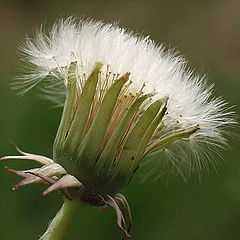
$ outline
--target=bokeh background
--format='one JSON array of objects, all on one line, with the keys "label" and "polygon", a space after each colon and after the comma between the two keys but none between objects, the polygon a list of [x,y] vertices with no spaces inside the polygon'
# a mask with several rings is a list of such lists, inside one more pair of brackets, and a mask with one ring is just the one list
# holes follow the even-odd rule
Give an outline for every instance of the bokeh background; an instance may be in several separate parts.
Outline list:
[{"label": "bokeh background", "polygon": [[[165,1],[157,0],[140,1],[134,0],[109,1],[103,0],[43,0],[39,1],[29,0],[15,0],[7,1],[0,0],[0,156],[17,154],[14,148],[9,142],[9,138],[14,140],[23,150],[48,156],[52,156],[52,146],[61,114],[61,109],[54,108],[52,104],[40,98],[36,89],[21,98],[16,96],[16,92],[11,90],[9,85],[19,62],[17,54],[17,45],[24,41],[26,34],[31,36],[41,24],[51,25],[56,18],[72,15],[90,17],[108,22],[118,20],[121,26],[140,32],[169,47],[176,47],[189,61],[189,66],[194,68],[201,74],[207,74],[209,78],[209,83],[216,83],[215,94],[223,96],[231,105],[235,105],[234,109],[240,116],[240,1],[236,0],[180,0]],[[179,177],[161,177],[158,182],[150,181],[141,182],[141,176],[136,176],[132,182],[123,192],[127,197],[131,206],[134,222],[132,239],[143,240],[149,239],[154,240],[232,240],[239,239],[240,213],[240,156],[239,139],[233,138],[230,142],[230,150],[222,153],[226,161],[220,161],[217,173],[213,169],[200,181],[194,177],[185,182]],[[0,163],[0,239],[17,240],[21,239],[28,240],[37,239],[45,231],[47,224],[61,206],[62,201],[56,192],[46,197],[42,197],[43,186],[28,186],[14,192],[10,188],[20,179],[15,175],[5,172],[3,168],[5,165],[17,169],[28,169],[37,165],[35,163],[14,160]],[[90,207],[81,210],[75,219],[65,240],[76,240],[80,239],[93,240],[109,240],[122,239],[122,235],[117,227],[115,213],[111,208],[101,213],[96,207]],[[239,134],[239,129],[233,130]]]}]

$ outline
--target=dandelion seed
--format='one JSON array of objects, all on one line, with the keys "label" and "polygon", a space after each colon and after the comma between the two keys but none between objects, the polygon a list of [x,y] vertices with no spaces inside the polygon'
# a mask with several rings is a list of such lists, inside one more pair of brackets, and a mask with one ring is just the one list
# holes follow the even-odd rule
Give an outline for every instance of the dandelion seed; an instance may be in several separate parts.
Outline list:
[{"label": "dandelion seed", "polygon": [[[207,87],[205,78],[200,78],[187,68],[185,60],[169,51],[165,51],[148,38],[142,38],[113,24],[69,18],[65,20],[59,20],[47,35],[41,30],[34,40],[28,38],[22,49],[25,61],[33,67],[29,74],[21,76],[14,87],[24,93],[38,85],[45,96],[60,105],[64,105],[63,112],[53,149],[53,160],[41,156],[25,153],[16,148],[24,156],[5,156],[1,160],[14,158],[35,160],[43,165],[41,168],[19,171],[8,168],[5,169],[24,178],[14,189],[28,184],[37,183],[51,184],[49,188],[42,193],[45,195],[55,190],[60,190],[65,200],[65,204],[51,224],[41,239],[62,239],[65,233],[59,226],[59,222],[65,221],[63,216],[68,212],[74,212],[80,204],[100,206],[102,210],[106,204],[116,209],[118,227],[128,236],[131,228],[131,214],[127,201],[124,196],[118,193],[130,182],[134,174],[141,165],[153,162],[159,163],[159,171],[166,172],[167,169],[174,169],[182,175],[185,169],[199,170],[205,166],[205,160],[201,157],[208,154],[208,149],[226,146],[225,127],[236,124],[233,112],[229,110],[225,101],[220,98],[212,98],[212,87]],[[130,225],[127,224],[126,213],[128,213]],[[205,151],[203,144],[207,146]]]}]

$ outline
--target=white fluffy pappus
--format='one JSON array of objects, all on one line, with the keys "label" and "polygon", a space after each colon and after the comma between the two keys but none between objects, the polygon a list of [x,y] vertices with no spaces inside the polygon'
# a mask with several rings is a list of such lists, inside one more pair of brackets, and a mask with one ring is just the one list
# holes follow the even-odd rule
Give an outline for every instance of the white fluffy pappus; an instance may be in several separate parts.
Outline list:
[{"label": "white fluffy pappus", "polygon": [[66,71],[72,62],[77,62],[78,71],[80,76],[89,76],[96,62],[104,63],[102,71],[122,75],[129,71],[131,83],[130,91],[136,93],[144,83],[143,93],[155,93],[153,100],[168,96],[167,115],[164,120],[164,127],[163,131],[167,133],[179,129],[188,129],[199,124],[199,130],[191,135],[189,139],[180,139],[168,145],[163,153],[159,153],[159,161],[154,163],[167,166],[164,170],[176,169],[181,174],[183,167],[200,170],[208,161],[214,164],[214,160],[209,161],[210,150],[216,151],[220,147],[226,146],[225,134],[227,133],[225,127],[237,124],[234,114],[229,108],[224,100],[212,97],[212,87],[207,87],[205,78],[200,77],[187,68],[185,60],[170,50],[166,52],[163,47],[157,45],[147,37],[142,37],[117,26],[113,24],[108,24],[92,20],[88,21],[80,19],[70,18],[57,21],[48,33],[42,29],[37,33],[35,39],[26,38],[25,45],[20,48],[24,56],[23,60],[29,65],[28,74],[22,75],[18,80],[15,86],[23,93],[40,83],[41,89],[46,93],[46,97],[51,99],[60,105],[64,104],[66,77]]}]

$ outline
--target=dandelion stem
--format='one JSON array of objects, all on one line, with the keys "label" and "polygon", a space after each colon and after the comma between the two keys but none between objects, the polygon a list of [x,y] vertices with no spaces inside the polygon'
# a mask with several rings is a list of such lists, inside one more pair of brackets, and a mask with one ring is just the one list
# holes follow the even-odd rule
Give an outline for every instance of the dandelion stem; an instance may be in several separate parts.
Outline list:
[{"label": "dandelion stem", "polygon": [[64,199],[64,203],[61,208],[57,214],[51,222],[47,230],[40,239],[41,240],[62,240],[67,232],[73,219],[73,218],[80,207],[84,206],[84,203],[71,201],[66,199]]}]

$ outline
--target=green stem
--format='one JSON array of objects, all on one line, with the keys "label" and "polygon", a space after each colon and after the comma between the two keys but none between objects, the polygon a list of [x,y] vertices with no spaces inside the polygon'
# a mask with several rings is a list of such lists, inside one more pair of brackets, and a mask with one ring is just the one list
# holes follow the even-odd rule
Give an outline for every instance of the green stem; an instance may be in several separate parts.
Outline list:
[{"label": "green stem", "polygon": [[57,214],[51,222],[47,230],[40,239],[41,240],[62,240],[64,237],[66,233],[69,228],[73,218],[80,207],[84,206],[85,205],[78,202],[70,201],[66,199],[64,199],[64,203],[61,208]]}]

